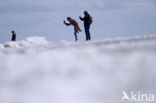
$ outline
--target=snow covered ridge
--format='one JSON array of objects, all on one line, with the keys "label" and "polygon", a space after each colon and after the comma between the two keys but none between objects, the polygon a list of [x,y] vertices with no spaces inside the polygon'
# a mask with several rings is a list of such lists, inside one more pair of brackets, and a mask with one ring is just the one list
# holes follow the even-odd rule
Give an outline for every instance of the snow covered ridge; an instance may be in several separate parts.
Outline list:
[{"label": "snow covered ridge", "polygon": [[[156,96],[156,75],[155,77],[156,69],[156,36],[143,36],[141,37],[125,38],[107,39],[98,41],[82,42],[70,42],[66,41],[52,42],[47,41],[45,38],[39,37],[31,37],[21,41],[13,42],[8,42],[0,45],[0,103],[147,103],[146,98],[140,99],[142,96],[142,94],[146,94],[150,99],[150,94]],[[131,100],[127,101],[128,99],[122,100],[123,94],[123,90]],[[152,99],[153,102],[149,101],[148,103],[155,103],[155,99]],[[132,97],[130,93],[134,94]]]},{"label": "snow covered ridge", "polygon": [[3,44],[0,44],[0,48],[13,48],[30,47],[47,47],[47,46],[52,48],[53,46],[54,48],[61,47],[69,47],[67,46],[71,47],[77,46],[79,47],[80,45],[80,47],[88,45],[89,46],[97,46],[95,45],[102,46],[107,46],[105,47],[112,45],[116,44],[116,45],[120,44],[121,46],[121,44],[132,43],[132,44],[137,43],[143,43],[147,44],[145,42],[149,43],[150,42],[155,42],[156,40],[156,35],[148,35],[146,36],[138,36],[134,37],[120,38],[107,39],[88,42],[81,42],[81,41],[76,43],[69,41],[60,41],[56,42],[48,41],[43,37],[33,36],[35,37],[29,37],[24,40],[20,41],[12,42],[7,42]]},{"label": "snow covered ridge", "polygon": [[48,41],[43,37],[39,37],[35,36],[33,37],[29,37],[24,40],[20,41],[12,42],[7,42],[3,44],[5,48],[14,48],[27,47],[43,46],[48,45]]}]

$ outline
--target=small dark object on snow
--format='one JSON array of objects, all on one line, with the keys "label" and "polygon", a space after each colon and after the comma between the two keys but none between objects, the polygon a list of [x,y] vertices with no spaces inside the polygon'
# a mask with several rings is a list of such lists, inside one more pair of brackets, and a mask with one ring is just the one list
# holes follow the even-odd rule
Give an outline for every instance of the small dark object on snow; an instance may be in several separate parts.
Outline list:
[{"label": "small dark object on snow", "polygon": [[16,33],[13,29],[11,32],[12,34],[12,38],[11,39],[12,41],[16,41]]}]

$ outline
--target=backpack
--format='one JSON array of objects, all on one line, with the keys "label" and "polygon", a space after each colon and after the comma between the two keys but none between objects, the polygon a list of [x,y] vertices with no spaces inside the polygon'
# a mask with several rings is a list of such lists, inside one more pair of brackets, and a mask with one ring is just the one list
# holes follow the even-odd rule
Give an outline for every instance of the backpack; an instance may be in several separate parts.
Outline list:
[{"label": "backpack", "polygon": [[91,25],[93,22],[93,17],[90,16],[88,20],[88,23]]}]

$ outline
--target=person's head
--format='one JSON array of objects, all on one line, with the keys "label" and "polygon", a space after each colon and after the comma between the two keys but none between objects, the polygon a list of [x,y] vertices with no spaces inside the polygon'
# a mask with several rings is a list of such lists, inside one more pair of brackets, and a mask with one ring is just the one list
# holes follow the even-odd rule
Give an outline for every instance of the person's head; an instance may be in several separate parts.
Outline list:
[{"label": "person's head", "polygon": [[71,17],[67,17],[67,20],[70,21],[71,21]]},{"label": "person's head", "polygon": [[88,11],[85,10],[84,13],[84,15],[89,15]]},{"label": "person's head", "polygon": [[12,34],[16,34],[14,30],[11,31]]}]

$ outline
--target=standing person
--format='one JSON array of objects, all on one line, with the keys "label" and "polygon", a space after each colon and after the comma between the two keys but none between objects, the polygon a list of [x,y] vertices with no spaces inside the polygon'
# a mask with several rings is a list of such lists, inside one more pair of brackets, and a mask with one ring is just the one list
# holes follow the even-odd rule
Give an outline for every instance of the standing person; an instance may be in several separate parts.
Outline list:
[{"label": "standing person", "polygon": [[74,27],[74,31],[75,41],[79,40],[77,38],[77,33],[81,32],[82,31],[79,26],[76,20],[72,19],[71,17],[67,17],[67,19],[69,22],[70,23],[66,23],[64,20],[64,24],[68,26],[72,25]]},{"label": "standing person", "polygon": [[11,32],[12,34],[12,38],[11,39],[12,41],[16,41],[16,33],[13,29]]},{"label": "standing person", "polygon": [[79,17],[81,21],[84,21],[84,26],[86,37],[86,41],[91,40],[90,31],[90,26],[92,23],[92,18],[88,12],[89,11],[84,11],[84,15],[83,19],[80,15]]}]

